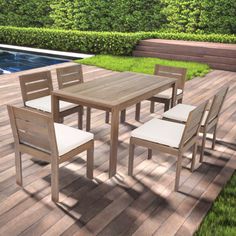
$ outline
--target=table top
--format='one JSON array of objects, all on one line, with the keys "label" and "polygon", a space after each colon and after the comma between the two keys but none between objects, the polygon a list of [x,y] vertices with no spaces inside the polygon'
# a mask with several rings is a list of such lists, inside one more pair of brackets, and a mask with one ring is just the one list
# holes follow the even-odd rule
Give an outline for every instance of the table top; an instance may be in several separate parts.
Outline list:
[{"label": "table top", "polygon": [[90,105],[91,107],[110,108],[117,106],[124,107],[135,104],[137,99],[141,101],[149,98],[153,96],[159,92],[164,90],[169,87],[176,82],[176,79],[170,78],[166,78],[159,76],[143,74],[139,73],[127,72],[122,72],[115,75],[112,75],[80,84],[72,86],[59,90],[53,91],[52,95],[55,95],[66,100],[77,102],[82,105]]}]

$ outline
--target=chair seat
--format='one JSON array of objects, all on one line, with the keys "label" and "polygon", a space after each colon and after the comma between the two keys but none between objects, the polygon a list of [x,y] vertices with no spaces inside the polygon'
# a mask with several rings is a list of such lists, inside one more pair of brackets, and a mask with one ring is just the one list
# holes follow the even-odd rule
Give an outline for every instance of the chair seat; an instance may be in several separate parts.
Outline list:
[{"label": "chair seat", "polygon": [[[24,103],[28,107],[35,108],[35,109],[51,113],[51,96],[49,95],[50,96],[46,96],[31,100],[30,100]],[[63,101],[60,101],[59,105],[60,107],[60,111],[64,111],[75,107],[79,105]]]},{"label": "chair seat", "polygon": [[70,151],[84,144],[89,141],[93,140],[94,138],[94,134],[84,131],[67,126],[62,124],[54,123],[55,132],[58,149],[59,156],[61,156]]},{"label": "chair seat", "polygon": [[[170,109],[163,114],[163,118],[169,119],[181,122],[187,122],[188,117],[190,112],[196,108],[197,107],[185,104],[177,104],[176,106]],[[205,123],[209,112],[207,111],[205,111],[201,125],[204,125]]]},{"label": "chair seat", "polygon": [[185,126],[184,124],[176,123],[168,121],[155,118],[154,118],[138,128],[134,130],[131,134],[131,136],[137,138],[157,143],[176,148],[178,148],[180,143]]},{"label": "chair seat", "polygon": [[[171,99],[172,97],[172,93],[173,89],[171,88],[168,89],[155,95],[154,97],[167,99]],[[177,89],[177,95],[179,95],[183,93],[183,90],[181,89]]]}]

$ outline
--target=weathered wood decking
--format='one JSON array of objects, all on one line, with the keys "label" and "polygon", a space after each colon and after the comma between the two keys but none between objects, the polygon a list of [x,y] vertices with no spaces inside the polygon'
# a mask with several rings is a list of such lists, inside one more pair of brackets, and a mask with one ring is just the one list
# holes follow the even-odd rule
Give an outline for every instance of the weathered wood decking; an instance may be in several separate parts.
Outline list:
[{"label": "weathered wood decking", "polygon": [[[199,104],[206,98],[211,97],[214,92],[225,84],[230,84],[230,90],[223,108],[223,113],[220,120],[215,151],[208,149],[205,155],[205,162],[193,173],[184,167],[182,171],[180,192],[173,192],[175,172],[175,157],[155,151],[152,160],[147,160],[147,152],[144,148],[138,147],[135,152],[135,160],[134,179],[127,176],[128,149],[130,132],[134,127],[142,124],[134,121],[134,106],[127,110],[127,123],[120,125],[120,141],[118,157],[118,175],[108,180],[109,132],[110,126],[104,123],[104,112],[92,109],[92,131],[95,135],[95,180],[91,182],[85,178],[85,154],[80,155],[72,161],[61,165],[60,172],[60,203],[56,205],[50,199],[50,166],[33,162],[30,156],[25,155],[23,159],[24,190],[15,184],[15,177],[13,143],[8,117],[5,104],[22,105],[20,90],[16,74],[0,76],[0,235],[8,236],[17,235],[134,235],[191,235],[197,228],[216,197],[233,172],[236,167],[236,73],[223,71],[213,71],[204,78],[197,78],[186,83],[184,102],[191,104]],[[93,67],[84,66],[85,81],[101,77],[113,72]],[[144,122],[161,114],[163,110],[161,105],[156,107],[157,114],[149,114],[149,102],[145,101],[142,105],[141,114],[141,121]],[[76,127],[77,119],[76,115],[65,119],[66,124]],[[183,163],[189,165],[188,154]]]}]

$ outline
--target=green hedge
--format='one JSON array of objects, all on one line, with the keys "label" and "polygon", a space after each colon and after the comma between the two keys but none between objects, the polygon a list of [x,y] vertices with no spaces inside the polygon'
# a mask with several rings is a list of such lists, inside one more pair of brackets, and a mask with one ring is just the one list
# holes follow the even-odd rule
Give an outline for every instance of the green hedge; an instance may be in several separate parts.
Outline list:
[{"label": "green hedge", "polygon": [[164,5],[160,13],[165,17],[166,20],[162,26],[165,30],[169,30],[178,32],[201,33],[212,33],[231,34],[236,33],[236,0],[161,0]]},{"label": "green hedge", "polygon": [[41,1],[35,0],[10,0],[12,1],[6,0],[0,0],[0,25],[23,27],[41,27],[50,26],[53,24],[53,20],[49,16],[51,11],[50,4],[51,0],[45,0]]},{"label": "green hedge", "polygon": [[236,33],[236,0],[144,0],[109,0],[104,1],[98,0],[53,0],[50,5],[52,9],[50,16],[54,20],[53,27],[59,27],[65,29],[104,31],[135,32],[142,31],[156,31],[162,29],[170,31],[194,33],[218,33],[231,34]]},{"label": "green hedge", "polygon": [[162,24],[165,20],[165,16],[161,14],[162,5],[160,0],[109,0],[104,1],[98,0],[63,0],[59,1],[55,0],[51,3],[52,10],[50,16],[54,22],[53,27],[57,27],[65,29],[73,29],[87,31],[87,30],[94,31],[113,31],[126,32],[149,31],[160,29]]},{"label": "green hedge", "polygon": [[116,31],[121,32],[158,31],[162,30],[170,32],[207,33],[236,34],[236,0],[140,0],[59,0],[45,0],[41,1],[35,0],[0,0],[0,25],[4,25],[22,27],[43,27],[80,30],[87,31]]},{"label": "green hedge", "polygon": [[139,39],[137,35],[133,34],[124,33],[92,32],[78,31],[66,30],[44,29],[40,28],[27,28],[5,27],[0,27],[0,42],[2,43],[21,46],[27,46],[39,48],[59,50],[63,51],[67,51],[89,53],[102,54],[123,55],[130,54],[135,44]]},{"label": "green hedge", "polygon": [[91,32],[67,30],[61,30],[37,28],[21,28],[0,26],[0,43],[22,46],[26,46],[40,48],[67,51],[89,53],[100,54],[123,55],[130,55],[135,46],[139,40],[150,38],[173,39],[214,42],[229,43],[236,43],[236,35],[227,35],[211,34],[207,35],[179,33],[170,33],[148,32],[130,33],[108,32]]},{"label": "green hedge", "polygon": [[201,4],[202,4],[200,9],[201,11],[199,22],[199,26],[202,30],[202,32],[209,33],[222,33],[227,34],[236,33],[236,1],[234,0],[200,0]]}]

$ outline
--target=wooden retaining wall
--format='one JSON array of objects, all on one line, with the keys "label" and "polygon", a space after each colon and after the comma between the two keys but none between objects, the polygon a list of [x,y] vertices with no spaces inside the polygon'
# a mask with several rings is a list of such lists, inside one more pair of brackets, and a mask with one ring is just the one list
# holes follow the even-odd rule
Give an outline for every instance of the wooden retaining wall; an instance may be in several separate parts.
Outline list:
[{"label": "wooden retaining wall", "polygon": [[236,44],[211,43],[207,42],[197,42],[189,41],[173,40],[151,39],[141,40],[133,52],[133,56],[148,57],[155,57],[164,59],[168,59],[190,61],[194,61],[198,62],[207,63],[211,68],[232,71],[236,71]]}]

